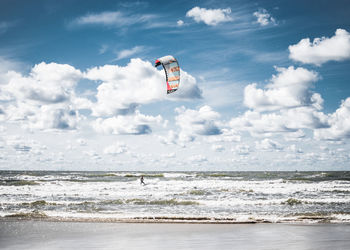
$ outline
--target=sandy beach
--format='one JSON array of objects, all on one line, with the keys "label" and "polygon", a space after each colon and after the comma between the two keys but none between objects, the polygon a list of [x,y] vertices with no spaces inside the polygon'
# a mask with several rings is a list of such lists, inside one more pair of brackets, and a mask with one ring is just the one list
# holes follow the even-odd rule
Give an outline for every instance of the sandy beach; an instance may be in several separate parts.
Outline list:
[{"label": "sandy beach", "polygon": [[245,224],[227,224],[223,225],[211,224],[187,224],[109,223],[73,222],[54,222],[30,220],[19,221],[15,220],[1,220],[0,225],[0,248],[4,250],[11,249],[37,249],[135,249],[253,249],[350,249],[350,224],[257,224],[253,225]]}]

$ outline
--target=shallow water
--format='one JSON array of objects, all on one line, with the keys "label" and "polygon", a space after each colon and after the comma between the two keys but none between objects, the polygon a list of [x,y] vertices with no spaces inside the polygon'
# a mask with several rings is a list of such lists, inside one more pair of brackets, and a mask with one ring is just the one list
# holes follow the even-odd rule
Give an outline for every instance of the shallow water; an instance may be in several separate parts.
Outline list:
[{"label": "shallow water", "polygon": [[[179,220],[189,218],[196,220],[248,222],[246,221],[291,222],[326,222],[345,223],[350,222],[350,172],[149,172],[145,173],[137,172],[59,172],[37,171],[0,171],[0,216],[21,217],[92,218],[119,218],[123,219],[142,218],[174,219]],[[140,185],[139,179],[142,174],[145,179],[146,185]]]}]

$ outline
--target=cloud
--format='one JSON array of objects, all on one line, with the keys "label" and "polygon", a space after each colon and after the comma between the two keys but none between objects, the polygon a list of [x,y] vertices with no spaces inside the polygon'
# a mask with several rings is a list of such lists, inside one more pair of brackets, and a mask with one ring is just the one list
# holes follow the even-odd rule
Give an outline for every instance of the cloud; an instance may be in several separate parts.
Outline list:
[{"label": "cloud", "polygon": [[[81,118],[78,111],[79,107],[76,106],[75,103],[82,105],[83,98],[76,99],[75,88],[78,81],[82,78],[83,74],[78,70],[71,66],[66,64],[46,63],[43,62],[34,66],[30,71],[29,75],[25,76],[13,71],[9,71],[6,75],[7,80],[6,84],[1,85],[2,94],[7,97],[5,106],[6,119],[14,121],[21,121],[24,127],[39,129],[75,129],[78,123]],[[86,100],[85,105],[89,102]]]},{"label": "cloud", "polygon": [[220,114],[212,110],[210,106],[205,106],[201,107],[197,112],[197,110],[187,109],[183,106],[175,109],[175,112],[179,114],[175,117],[176,123],[180,128],[180,132],[179,137],[181,141],[190,141],[194,140],[195,136],[198,135],[208,136],[213,135],[217,135],[222,133],[218,123],[216,120],[220,117]]},{"label": "cloud", "polygon": [[[1,125],[0,126],[0,133],[6,132],[7,130],[7,128]],[[1,115],[1,111],[0,109],[0,113]]]},{"label": "cloud", "polygon": [[97,88],[97,100],[92,109],[94,116],[110,116],[134,113],[138,105],[150,103],[163,100],[180,100],[201,98],[201,91],[197,85],[194,77],[181,70],[181,78],[180,89],[171,95],[166,95],[166,90],[165,75],[163,70],[158,70],[149,62],[137,58],[131,60],[129,64],[124,67],[116,65],[107,65],[90,69],[86,72],[86,78],[96,81],[103,81]]},{"label": "cloud", "polygon": [[[201,91],[196,84],[195,78],[181,70],[181,82],[183,86],[175,93],[171,95],[166,95],[165,73],[161,70],[155,69],[151,64],[140,59],[131,59],[130,63],[124,67],[116,65],[106,65],[89,69],[85,73],[67,64],[47,63],[43,62],[34,66],[26,76],[14,71],[0,72],[3,81],[0,85],[0,98],[1,102],[0,111],[0,119],[21,123],[24,128],[45,130],[54,129],[64,130],[69,129],[76,129],[83,118],[79,111],[84,109],[93,111],[91,115],[102,118],[94,122],[95,129],[100,132],[119,134],[146,134],[152,131],[151,124],[158,123],[163,119],[159,116],[150,116],[142,115],[138,110],[139,105],[165,100],[184,100],[201,98]],[[84,97],[78,96],[75,92],[78,82],[82,79],[88,79],[98,82],[96,101],[94,102]]]},{"label": "cloud", "polygon": [[20,143],[13,145],[13,147],[16,151],[25,152],[29,152],[31,149],[31,147],[23,144],[18,144]]},{"label": "cloud", "polygon": [[125,143],[121,142],[119,142],[105,148],[103,152],[105,153],[103,154],[115,155],[113,156],[124,153],[128,151],[128,148]]},{"label": "cloud", "polygon": [[[24,64],[18,61],[8,58],[1,56],[0,57],[0,88],[1,86],[2,85],[7,84],[14,72],[14,71],[18,71],[26,67]],[[3,99],[3,95],[4,96],[2,92],[0,92],[0,100]],[[13,71],[12,72],[12,73],[9,72]]]},{"label": "cloud", "polygon": [[324,128],[328,127],[328,117],[324,113],[317,110],[313,107],[299,107],[297,108],[285,110],[281,110],[280,115],[281,113],[281,117],[285,122],[285,123],[289,128],[296,129],[304,128],[313,129]]},{"label": "cloud", "polygon": [[170,158],[171,159],[176,158],[176,154],[174,153],[169,153],[167,154],[162,154],[161,156],[164,158]]},{"label": "cloud", "polygon": [[221,152],[225,150],[224,146],[222,145],[217,144],[213,144],[211,147],[212,150],[216,152]]},{"label": "cloud", "polygon": [[46,150],[46,146],[45,146],[38,142],[39,141],[25,139],[20,136],[8,136],[6,142],[6,144],[16,151],[16,152],[25,154],[29,153],[38,155],[42,154],[42,150]]},{"label": "cloud", "polygon": [[175,132],[175,131],[172,130],[168,131],[168,132],[166,136],[159,136],[158,138],[160,142],[161,143],[166,145],[177,144],[178,144],[179,135]]},{"label": "cloud", "polygon": [[310,91],[313,83],[320,78],[317,73],[303,68],[295,68],[291,66],[287,68],[276,68],[278,74],[273,76],[269,85],[267,85],[266,89],[258,89],[255,83],[247,85],[244,91],[244,104],[248,107],[260,111],[268,111],[277,110],[285,108],[290,108],[313,105],[320,107],[323,101],[320,95],[314,94]]},{"label": "cloud", "polygon": [[159,115],[155,117],[153,116],[147,116],[142,114],[136,109],[135,114],[129,115],[120,115],[109,118],[104,119],[100,118],[96,119],[93,123],[93,128],[98,132],[108,134],[131,134],[138,135],[143,134],[147,134],[152,133],[151,124],[157,123],[159,124],[162,120],[161,116]]},{"label": "cloud", "polygon": [[305,135],[301,129],[311,129],[311,130],[329,127],[327,115],[321,112],[323,100],[320,94],[311,91],[314,82],[319,78],[317,73],[303,68],[298,68],[291,67],[287,68],[277,68],[278,74],[274,75],[265,89],[259,89],[256,84],[251,84],[246,87],[244,93],[244,102],[246,106],[252,109],[247,111],[241,116],[232,118],[229,123],[230,127],[238,131],[248,131],[253,137],[268,136],[278,133],[282,134],[288,139],[294,139],[303,138]]},{"label": "cloud", "polygon": [[32,115],[27,115],[28,123],[24,126],[33,129],[38,129],[42,130],[53,129],[65,130],[70,129],[76,129],[81,118],[76,110],[72,109],[68,106],[63,108],[58,108],[44,105],[37,109],[32,109],[33,113]]},{"label": "cloud", "polygon": [[229,142],[239,142],[241,141],[241,137],[238,133],[236,129],[228,128],[221,128],[221,134],[217,135],[214,135],[204,139],[210,143]]},{"label": "cloud", "polygon": [[123,27],[128,26],[139,23],[146,23],[155,18],[155,16],[153,15],[130,15],[123,13],[119,11],[105,11],[107,12],[95,13],[90,13],[83,16],[79,17],[72,21],[70,25],[76,26],[77,25],[95,25],[112,26]]},{"label": "cloud", "polygon": [[251,151],[250,146],[246,144],[242,144],[238,145],[233,148],[232,149],[233,152],[239,155],[249,155]]},{"label": "cloud", "polygon": [[181,26],[180,27],[184,25],[184,21],[182,20],[178,20],[177,22],[177,26]]},{"label": "cloud", "polygon": [[189,157],[188,160],[189,162],[196,163],[200,163],[208,161],[207,159],[208,158],[200,154],[196,155],[194,155]]},{"label": "cloud", "polygon": [[42,63],[35,65],[28,76],[23,76],[20,74],[12,72],[9,73],[10,77],[9,83],[4,88],[4,90],[15,96],[17,99],[26,100],[49,104],[65,102],[69,99],[78,80],[82,77],[82,73],[71,66],[66,64],[59,64],[53,63],[47,64],[43,62]]},{"label": "cloud", "polygon": [[292,139],[302,138],[306,135],[300,129],[311,129],[311,130],[328,127],[328,116],[316,110],[312,107],[300,107],[291,109],[277,111],[265,113],[261,113],[256,111],[247,111],[241,116],[232,118],[229,123],[230,127],[238,131],[248,131],[253,137],[270,136],[277,133],[282,134],[287,138]]},{"label": "cloud", "polygon": [[188,101],[192,101],[196,99],[202,99],[202,91],[199,87],[195,78],[191,75],[185,71],[181,70],[180,76],[181,78],[180,82],[180,86],[178,90],[170,95],[167,96],[167,99],[179,101],[183,101],[187,100]]},{"label": "cloud", "polygon": [[304,152],[299,148],[296,148],[298,147],[294,144],[291,145],[286,149],[294,153],[299,153],[300,154]]},{"label": "cloud", "polygon": [[289,57],[293,60],[308,64],[313,64],[319,66],[329,61],[342,61],[350,59],[350,34],[346,30],[342,29],[337,29],[334,36],[329,38],[324,37],[320,38],[315,38],[312,43],[311,43],[309,38],[302,39],[299,43],[289,46],[289,50],[290,54]]},{"label": "cloud", "polygon": [[284,135],[284,139],[287,141],[299,141],[306,137],[306,136],[305,132],[301,129],[298,129],[297,131],[290,133]]},{"label": "cloud", "polygon": [[259,142],[255,142],[257,151],[258,150],[267,151],[269,151],[282,150],[283,148],[281,144],[277,142],[267,138],[266,138]]},{"label": "cloud", "polygon": [[329,115],[328,119],[328,123],[329,127],[323,128],[318,129],[314,131],[314,135],[316,139],[329,140],[343,140],[349,138],[350,138],[350,98],[347,98],[335,112]]},{"label": "cloud", "polygon": [[248,131],[253,137],[262,135],[266,136],[270,136],[272,132],[273,133],[278,133],[295,132],[295,129],[288,126],[288,124],[281,115],[274,113],[261,114],[261,113],[254,111],[247,111],[241,116],[232,118],[229,123],[230,127],[231,127],[239,131]]},{"label": "cloud", "polygon": [[98,153],[93,150],[86,150],[88,151],[83,151],[83,154],[90,157],[91,159],[97,161],[102,159],[102,158]]},{"label": "cloud", "polygon": [[79,146],[87,146],[87,144],[86,140],[82,138],[78,138],[76,141]]},{"label": "cloud", "polygon": [[252,14],[257,18],[257,23],[258,23],[262,26],[266,26],[270,24],[276,24],[276,20],[268,13],[266,9],[261,9],[257,11]]},{"label": "cloud", "polygon": [[197,23],[202,22],[206,24],[211,26],[215,26],[220,23],[232,21],[232,17],[230,16],[231,10],[230,8],[222,9],[209,9],[197,7],[194,7],[186,13],[187,18],[188,17],[192,17]]},{"label": "cloud", "polygon": [[144,51],[144,47],[142,46],[136,46],[130,49],[128,49],[122,50],[117,53],[117,57],[116,60],[120,60],[132,56],[141,52]]}]

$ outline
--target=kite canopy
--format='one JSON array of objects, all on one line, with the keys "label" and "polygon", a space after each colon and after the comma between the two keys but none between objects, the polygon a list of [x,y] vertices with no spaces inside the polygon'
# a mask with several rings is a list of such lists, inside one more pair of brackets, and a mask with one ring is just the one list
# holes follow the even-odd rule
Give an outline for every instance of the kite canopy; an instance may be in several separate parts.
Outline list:
[{"label": "kite canopy", "polygon": [[162,65],[164,69],[166,76],[167,90],[167,94],[169,94],[177,90],[179,86],[180,80],[180,68],[178,63],[176,59],[172,56],[168,55],[160,58],[155,61],[155,67]]}]

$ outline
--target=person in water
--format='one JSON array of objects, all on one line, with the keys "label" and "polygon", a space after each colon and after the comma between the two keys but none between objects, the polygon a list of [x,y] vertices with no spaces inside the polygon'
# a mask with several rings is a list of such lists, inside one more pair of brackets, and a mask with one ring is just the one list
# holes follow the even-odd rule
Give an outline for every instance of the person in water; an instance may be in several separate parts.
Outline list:
[{"label": "person in water", "polygon": [[144,181],[144,177],[142,175],[140,179],[140,184],[143,185],[145,185]]}]

